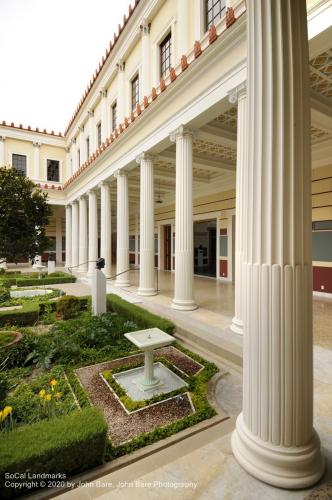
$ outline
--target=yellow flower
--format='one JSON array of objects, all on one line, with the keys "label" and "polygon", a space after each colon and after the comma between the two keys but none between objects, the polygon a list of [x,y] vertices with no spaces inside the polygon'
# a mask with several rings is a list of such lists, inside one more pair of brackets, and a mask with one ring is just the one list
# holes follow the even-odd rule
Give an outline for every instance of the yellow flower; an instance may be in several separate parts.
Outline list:
[{"label": "yellow flower", "polygon": [[1,423],[4,419],[3,415],[3,411],[0,411],[0,421]]},{"label": "yellow flower", "polygon": [[51,394],[47,394],[45,397],[45,399],[46,401],[50,401],[52,398]]},{"label": "yellow flower", "polygon": [[57,382],[54,378],[52,379],[51,379],[49,383],[51,387],[51,390],[54,391],[56,384],[57,386]]},{"label": "yellow flower", "polygon": [[42,398],[45,396],[46,392],[43,388],[42,390],[39,391],[39,396]]},{"label": "yellow flower", "polygon": [[12,413],[12,407],[10,406],[6,406],[3,411],[3,417],[4,419],[9,415]]},{"label": "yellow flower", "polygon": [[62,392],[57,392],[55,395],[56,398],[59,399],[61,398],[62,394]]}]

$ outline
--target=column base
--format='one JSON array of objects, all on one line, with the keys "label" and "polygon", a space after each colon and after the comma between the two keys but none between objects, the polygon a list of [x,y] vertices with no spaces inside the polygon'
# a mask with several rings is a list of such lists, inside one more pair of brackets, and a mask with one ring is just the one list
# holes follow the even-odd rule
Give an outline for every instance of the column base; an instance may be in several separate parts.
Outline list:
[{"label": "column base", "polygon": [[234,316],[232,319],[232,324],[231,322],[230,328],[233,332],[239,334],[239,335],[243,335],[243,321],[239,319]]},{"label": "column base", "polygon": [[238,418],[236,424],[236,428],[232,435],[231,442],[232,450],[236,459],[243,468],[251,475],[260,480],[276,487],[291,489],[298,489],[310,487],[316,483],[322,476],[324,472],[324,459],[321,453],[320,446],[320,441],[317,434],[313,429],[313,435],[311,440],[308,444],[301,446],[293,446],[287,447],[274,445],[268,442],[262,440],[250,432],[246,427],[243,420],[243,414],[241,413]]},{"label": "column base", "polygon": [[189,301],[183,300],[181,300],[173,299],[171,306],[172,309],[183,311],[190,311],[194,310],[198,308],[198,305],[192,300],[187,300]]},{"label": "column base", "polygon": [[115,284],[116,287],[127,287],[131,286],[131,283],[128,281],[116,281]]},{"label": "column base", "polygon": [[139,288],[137,293],[141,296],[153,296],[157,295],[158,292],[153,288]]}]

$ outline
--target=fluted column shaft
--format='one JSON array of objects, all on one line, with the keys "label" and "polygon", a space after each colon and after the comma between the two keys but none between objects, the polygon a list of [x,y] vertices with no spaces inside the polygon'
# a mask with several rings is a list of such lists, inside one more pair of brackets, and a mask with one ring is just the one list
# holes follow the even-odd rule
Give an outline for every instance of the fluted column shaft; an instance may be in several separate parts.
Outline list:
[{"label": "fluted column shaft", "polygon": [[69,268],[72,264],[72,210],[71,205],[66,205],[65,213],[66,219],[65,223],[66,225],[66,259],[65,266]]},{"label": "fluted column shaft", "polygon": [[121,124],[124,120],[126,112],[125,91],[125,63],[120,61],[117,65],[118,70],[117,83],[117,124]]},{"label": "fluted column shaft", "polygon": [[112,264],[111,247],[111,197],[110,184],[103,182],[100,187],[101,187],[101,236],[100,234],[101,242],[101,255],[105,260],[105,267],[103,270],[106,276],[109,277],[111,276],[111,266]]},{"label": "fluted column shaft", "polygon": [[[76,267],[79,263],[79,244],[78,246],[79,240],[79,210],[78,203],[79,202],[75,201],[72,204],[72,222],[71,226],[72,232],[71,230],[72,236],[71,242],[72,252],[72,258],[71,265]],[[74,270],[76,271],[79,269],[77,268]]]},{"label": "fluted column shaft", "polygon": [[136,160],[140,165],[140,263],[139,286],[138,294],[143,295],[156,295],[155,280],[154,257],[154,173],[153,158],[146,154],[144,154]]},{"label": "fluted column shaft", "polygon": [[193,156],[192,147],[193,133],[181,126],[171,136],[171,140],[176,142],[176,202],[175,257],[175,277],[174,298],[172,304],[173,309],[186,310],[192,310],[197,308],[193,296],[193,197],[192,193],[193,187]]},{"label": "fluted column shaft", "polygon": [[88,232],[89,236],[88,249],[88,258],[89,262],[88,267],[88,274],[92,276],[95,266],[95,262],[98,257],[98,215],[97,194],[95,190],[91,190],[88,192],[89,208],[89,227]]},{"label": "fluted column shaft", "polygon": [[239,417],[232,438],[232,449],[238,461],[251,475],[276,486],[290,488],[302,488],[312,485],[322,476],[323,468],[319,439],[313,428],[313,370],[311,244],[311,183],[309,86],[308,81],[308,47],[306,5],[302,0],[249,0],[247,4],[248,28],[248,149],[247,215],[245,223],[249,229],[244,250],[245,287],[244,342],[243,411]]},{"label": "fluted column shaft", "polygon": [[120,171],[117,174],[117,272],[118,276],[116,280],[116,286],[130,286],[129,277],[129,272],[123,272],[129,269],[129,210],[128,187],[128,178],[127,173]]},{"label": "fluted column shaft", "polygon": [[246,210],[246,202],[245,197],[247,178],[246,164],[247,124],[247,105],[246,84],[242,84],[231,93],[229,99],[233,105],[238,100],[237,121],[237,158],[236,181],[236,219],[235,242],[235,315],[232,320],[231,329],[236,333],[243,335],[243,305],[244,301],[243,276],[243,248],[245,240],[245,233],[247,226],[244,222]]},{"label": "fluted column shaft", "polygon": [[87,201],[85,196],[81,196],[79,200],[79,222],[80,220],[79,229],[79,263],[82,265],[77,269],[81,272],[87,272],[88,266],[87,262],[88,260],[88,230],[87,207]]}]

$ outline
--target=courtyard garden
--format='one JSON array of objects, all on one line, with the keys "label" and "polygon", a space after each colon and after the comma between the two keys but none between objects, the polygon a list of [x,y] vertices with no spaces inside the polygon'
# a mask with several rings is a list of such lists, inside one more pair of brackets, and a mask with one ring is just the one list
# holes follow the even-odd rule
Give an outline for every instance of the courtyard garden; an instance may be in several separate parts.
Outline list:
[{"label": "courtyard garden", "polygon": [[[91,298],[67,296],[54,289],[47,283],[45,288],[33,284],[28,289],[26,284],[20,287],[16,281],[14,288],[2,283],[0,290],[0,463],[0,498],[11,498],[28,493],[29,489],[23,487],[7,488],[4,482],[5,473],[54,474],[65,474],[66,478],[136,450],[141,447],[157,441],[215,415],[215,411],[207,399],[207,383],[218,370],[216,366],[184,348],[173,339],[174,324],[114,295],[107,295],[107,313],[99,316],[91,315]],[[125,336],[143,329],[153,332],[157,330],[171,340],[154,350],[154,363],[156,374],[161,367],[177,385],[168,387],[166,383],[162,389],[157,385],[141,397],[138,390],[126,389],[120,377],[144,369],[144,353]],[[25,289],[48,292],[15,296],[14,291]]]}]

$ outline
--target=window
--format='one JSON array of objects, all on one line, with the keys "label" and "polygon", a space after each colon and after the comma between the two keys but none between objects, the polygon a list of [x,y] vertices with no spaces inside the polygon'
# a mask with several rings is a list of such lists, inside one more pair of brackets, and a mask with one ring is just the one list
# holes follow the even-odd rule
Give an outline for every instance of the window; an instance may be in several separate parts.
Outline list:
[{"label": "window", "polygon": [[13,154],[12,157],[12,165],[15,170],[20,174],[26,176],[27,174],[27,158],[25,155]]},{"label": "window", "polygon": [[170,32],[165,38],[160,45],[160,55],[161,73],[161,77],[165,77],[167,74],[171,66],[171,43],[172,37]]},{"label": "window", "polygon": [[117,125],[117,102],[116,100],[113,104],[111,109],[112,113],[111,119],[112,121],[112,132],[116,129]]},{"label": "window", "polygon": [[81,161],[80,149],[78,149],[77,154],[78,167],[80,167],[81,163],[80,159]]},{"label": "window", "polygon": [[225,0],[206,0],[205,3],[205,19],[206,29],[207,31],[210,27],[212,25],[221,18],[226,7],[225,2],[226,4]]},{"label": "window", "polygon": [[89,158],[90,154],[90,141],[88,136],[86,139],[86,158]]},{"label": "window", "polygon": [[60,178],[59,177],[59,162],[60,161],[47,159],[47,179],[48,181],[59,182]]},{"label": "window", "polygon": [[135,110],[135,109],[139,102],[139,78],[137,74],[131,82],[131,97],[132,111]]},{"label": "window", "polygon": [[134,253],[135,251],[136,244],[136,240],[135,235],[130,235],[129,238],[129,252]]},{"label": "window", "polygon": [[99,148],[101,144],[101,122],[99,122],[97,126],[97,144]]}]

